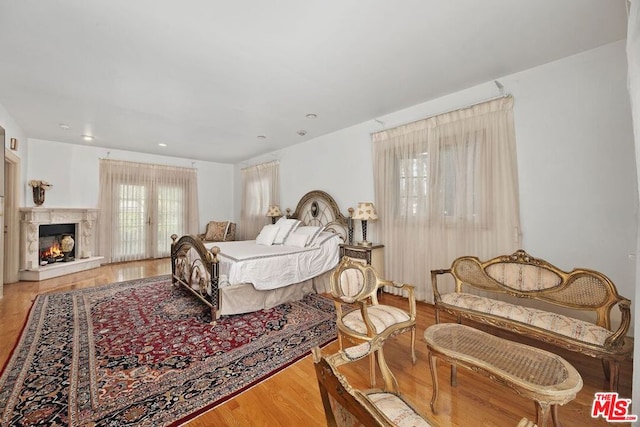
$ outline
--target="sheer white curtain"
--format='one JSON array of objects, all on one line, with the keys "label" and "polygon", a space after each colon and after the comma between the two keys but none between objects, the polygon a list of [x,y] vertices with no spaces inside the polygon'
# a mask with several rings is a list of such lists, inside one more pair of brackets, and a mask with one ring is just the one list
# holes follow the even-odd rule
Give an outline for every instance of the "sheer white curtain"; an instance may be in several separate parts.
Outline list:
[{"label": "sheer white curtain", "polygon": [[[631,102],[633,122],[636,158],[637,171],[640,171],[640,0],[633,0],[628,3],[629,9],[627,36],[627,44],[626,49],[627,53],[628,73],[628,88]],[[636,256],[636,284],[635,301],[636,313],[634,321],[634,331],[640,331],[640,317],[636,308],[640,306],[640,233],[637,232],[638,245]],[[635,375],[632,383],[633,414],[640,414],[640,376]],[[640,359],[640,346],[634,347],[634,371],[639,371],[638,362]],[[638,185],[640,189],[640,173],[637,172]]]},{"label": "sheer white curtain", "polygon": [[513,101],[512,97],[504,97],[381,132],[372,135],[376,206],[378,210],[380,238],[385,245],[385,270],[388,278],[416,285],[416,297],[421,300],[433,301],[430,277],[430,269],[448,268],[457,256],[474,255],[483,259],[515,251],[521,245],[518,182],[515,139],[512,110]]},{"label": "sheer white curtain", "polygon": [[171,234],[197,234],[199,225],[199,211],[197,185],[197,170],[190,168],[185,168],[103,159],[100,162],[100,194],[99,199],[100,219],[99,240],[100,252],[108,262],[115,262],[151,258],[165,257],[170,255]]},{"label": "sheer white curtain", "polygon": [[254,240],[262,228],[267,222],[266,213],[270,204],[279,205],[279,161],[274,161],[249,167],[242,169],[242,192],[241,215],[239,231],[239,235],[241,240]]}]

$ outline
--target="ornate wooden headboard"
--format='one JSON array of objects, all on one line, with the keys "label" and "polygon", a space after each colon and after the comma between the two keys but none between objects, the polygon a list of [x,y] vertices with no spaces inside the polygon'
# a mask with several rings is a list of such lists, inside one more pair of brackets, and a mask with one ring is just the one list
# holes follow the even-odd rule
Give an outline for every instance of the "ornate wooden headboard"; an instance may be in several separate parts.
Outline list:
[{"label": "ornate wooden headboard", "polygon": [[286,210],[288,218],[292,218],[300,220],[303,224],[307,225],[324,226],[326,230],[339,234],[345,243],[352,241],[353,231],[353,223],[351,217],[353,209],[349,208],[349,212],[348,216],[343,215],[333,197],[324,191],[316,190],[307,193],[302,197],[298,203],[294,212],[290,214],[290,209]]}]

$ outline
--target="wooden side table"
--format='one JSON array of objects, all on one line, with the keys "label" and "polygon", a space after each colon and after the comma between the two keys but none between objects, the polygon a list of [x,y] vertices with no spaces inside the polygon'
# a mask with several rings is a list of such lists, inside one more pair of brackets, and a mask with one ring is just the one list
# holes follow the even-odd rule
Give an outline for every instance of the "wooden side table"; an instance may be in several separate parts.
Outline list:
[{"label": "wooden side table", "polygon": [[375,244],[371,246],[362,246],[358,245],[340,244],[340,258],[346,256],[355,260],[359,260],[369,265],[371,264],[381,278],[386,278],[384,268],[384,255],[383,251],[384,245],[380,244]]}]

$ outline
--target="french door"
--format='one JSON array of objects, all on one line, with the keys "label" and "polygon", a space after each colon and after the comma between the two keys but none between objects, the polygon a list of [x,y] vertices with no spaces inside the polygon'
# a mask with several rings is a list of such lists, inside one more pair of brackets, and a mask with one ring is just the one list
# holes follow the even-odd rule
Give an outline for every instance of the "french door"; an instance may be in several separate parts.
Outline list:
[{"label": "french door", "polygon": [[120,184],[117,197],[119,202],[118,217],[115,236],[114,260],[126,261],[140,259],[165,257],[170,255],[170,235],[174,233],[180,235],[185,234],[185,218],[184,189],[179,186],[152,182],[141,184]]},{"label": "french door", "polygon": [[170,255],[171,234],[181,235],[197,233],[199,227],[198,212],[197,169],[130,162],[118,160],[101,159],[100,163],[99,232],[99,247],[101,254],[105,256],[107,262],[118,262],[152,258],[166,257]]}]

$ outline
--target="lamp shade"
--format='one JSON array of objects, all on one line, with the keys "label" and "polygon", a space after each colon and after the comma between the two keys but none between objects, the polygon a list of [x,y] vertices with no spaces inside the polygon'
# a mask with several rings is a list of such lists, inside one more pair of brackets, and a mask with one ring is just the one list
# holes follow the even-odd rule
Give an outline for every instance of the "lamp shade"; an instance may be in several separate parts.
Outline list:
[{"label": "lamp shade", "polygon": [[270,205],[266,214],[267,217],[277,217],[282,216],[281,210],[280,209],[278,205]]},{"label": "lamp shade", "polygon": [[372,202],[359,202],[352,219],[364,220],[365,221],[374,220],[379,219],[375,208]]}]

